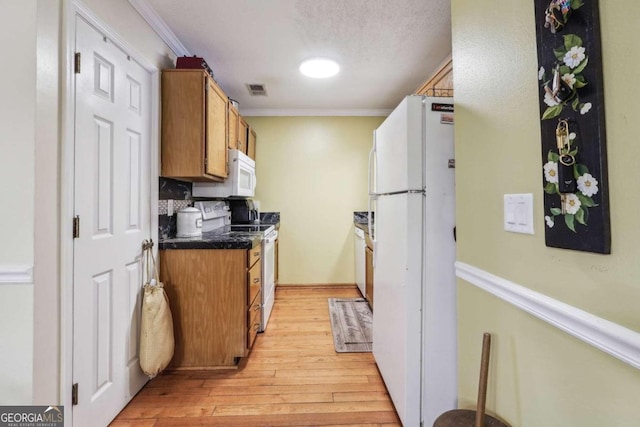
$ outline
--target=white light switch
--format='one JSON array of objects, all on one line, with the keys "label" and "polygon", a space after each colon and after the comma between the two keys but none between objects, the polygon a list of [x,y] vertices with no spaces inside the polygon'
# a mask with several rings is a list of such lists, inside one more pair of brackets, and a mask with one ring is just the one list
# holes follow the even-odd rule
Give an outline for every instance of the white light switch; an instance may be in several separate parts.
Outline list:
[{"label": "white light switch", "polygon": [[507,231],[526,234],[534,234],[533,221],[533,194],[506,194],[504,197],[504,229]]}]

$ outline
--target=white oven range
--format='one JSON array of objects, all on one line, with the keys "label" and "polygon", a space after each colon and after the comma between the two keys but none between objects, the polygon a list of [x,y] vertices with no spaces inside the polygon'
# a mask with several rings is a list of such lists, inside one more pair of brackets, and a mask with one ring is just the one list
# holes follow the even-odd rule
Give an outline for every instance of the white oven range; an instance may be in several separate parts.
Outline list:
[{"label": "white oven range", "polygon": [[261,290],[262,302],[262,313],[261,326],[258,332],[264,332],[273,308],[275,296],[275,242],[278,236],[278,232],[273,224],[231,224],[231,233],[248,234],[261,234],[262,264],[262,286]]}]

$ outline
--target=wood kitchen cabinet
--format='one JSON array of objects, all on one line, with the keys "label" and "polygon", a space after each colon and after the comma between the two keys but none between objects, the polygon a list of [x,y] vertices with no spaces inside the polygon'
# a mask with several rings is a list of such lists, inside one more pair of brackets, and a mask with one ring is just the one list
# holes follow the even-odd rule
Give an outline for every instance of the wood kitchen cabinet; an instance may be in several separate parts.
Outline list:
[{"label": "wood kitchen cabinet", "polygon": [[228,98],[215,82],[204,70],[174,69],[162,71],[162,133],[161,140],[162,150],[161,155],[162,161],[161,176],[191,181],[222,181],[228,176],[227,159],[227,120]]},{"label": "wood kitchen cabinet", "polygon": [[254,129],[253,128],[249,127],[248,131],[247,148],[247,154],[251,159],[255,160],[256,150],[256,133]]},{"label": "wood kitchen cabinet", "polygon": [[371,240],[368,235],[366,237],[367,245],[365,248],[365,297],[373,311],[373,251],[372,247]]},{"label": "wood kitchen cabinet", "polygon": [[228,130],[227,134],[228,142],[228,149],[238,149],[239,129],[239,114],[236,108],[230,103],[228,103],[228,124],[227,128]]},{"label": "wood kitchen cabinet", "polygon": [[417,89],[415,93],[416,95],[437,96],[453,96],[453,74],[452,70],[453,68],[452,57],[450,54],[430,77]]},{"label": "wood kitchen cabinet", "polygon": [[248,124],[242,116],[240,116],[239,119],[238,142],[238,150],[239,150],[246,154],[247,153],[249,126]]},{"label": "wood kitchen cabinet", "polygon": [[168,296],[174,324],[175,350],[169,368],[180,369],[206,369],[236,365],[239,358],[247,356],[256,337],[261,316],[261,246],[251,249],[173,249],[160,251],[161,278]]}]

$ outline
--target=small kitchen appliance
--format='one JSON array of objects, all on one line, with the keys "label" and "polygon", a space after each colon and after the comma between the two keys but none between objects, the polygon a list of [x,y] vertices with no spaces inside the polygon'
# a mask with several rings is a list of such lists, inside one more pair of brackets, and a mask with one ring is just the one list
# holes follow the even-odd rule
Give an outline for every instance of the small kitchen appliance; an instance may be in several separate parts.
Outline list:
[{"label": "small kitchen appliance", "polygon": [[256,209],[252,200],[246,199],[230,199],[229,203],[231,211],[231,224],[250,224],[258,221],[258,213]]},{"label": "small kitchen appliance", "polygon": [[224,198],[235,197],[247,198],[254,197],[256,184],[255,161],[246,154],[239,150],[235,149],[228,149],[229,176],[221,183],[197,182],[193,182],[193,196],[198,197]]},{"label": "small kitchen appliance", "polygon": [[230,209],[226,201],[198,201],[194,203],[194,206],[201,211],[203,220],[202,231],[205,232],[213,230],[231,224],[231,216]]},{"label": "small kitchen appliance", "polygon": [[199,209],[192,207],[189,207],[178,210],[177,214],[177,237],[185,238],[192,237],[198,237],[202,235],[202,215]]}]

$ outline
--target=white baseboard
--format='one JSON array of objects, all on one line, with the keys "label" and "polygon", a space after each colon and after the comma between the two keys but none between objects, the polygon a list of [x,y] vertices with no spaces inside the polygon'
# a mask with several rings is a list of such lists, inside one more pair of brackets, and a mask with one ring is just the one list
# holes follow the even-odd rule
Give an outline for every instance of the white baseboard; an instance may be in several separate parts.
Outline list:
[{"label": "white baseboard", "polygon": [[527,288],[462,262],[455,263],[457,277],[490,293],[536,317],[603,351],[636,368],[640,369],[640,333],[539,293]]},{"label": "white baseboard", "polygon": [[33,284],[33,266],[22,266],[0,265],[0,284]]}]

